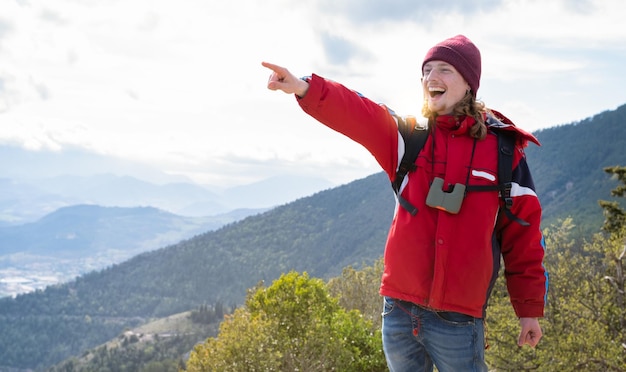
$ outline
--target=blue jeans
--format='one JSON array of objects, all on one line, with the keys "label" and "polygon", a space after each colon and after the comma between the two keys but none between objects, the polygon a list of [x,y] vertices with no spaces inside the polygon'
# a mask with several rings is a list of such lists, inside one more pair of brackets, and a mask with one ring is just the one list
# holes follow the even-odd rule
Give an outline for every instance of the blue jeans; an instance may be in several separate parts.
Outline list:
[{"label": "blue jeans", "polygon": [[409,302],[385,297],[384,304],[382,329],[383,347],[388,367],[391,372],[432,372],[435,365],[439,372],[461,372],[479,371],[484,372],[488,371],[484,358],[484,320],[455,312],[440,312],[427,309]]}]

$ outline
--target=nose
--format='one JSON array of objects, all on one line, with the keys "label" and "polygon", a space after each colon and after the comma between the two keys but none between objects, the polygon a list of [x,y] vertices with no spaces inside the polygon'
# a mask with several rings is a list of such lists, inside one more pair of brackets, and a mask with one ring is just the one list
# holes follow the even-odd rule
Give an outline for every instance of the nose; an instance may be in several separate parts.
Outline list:
[{"label": "nose", "polygon": [[436,71],[435,69],[428,71],[427,71],[423,73],[422,81],[429,81],[434,79],[439,75],[435,73],[437,72]]}]

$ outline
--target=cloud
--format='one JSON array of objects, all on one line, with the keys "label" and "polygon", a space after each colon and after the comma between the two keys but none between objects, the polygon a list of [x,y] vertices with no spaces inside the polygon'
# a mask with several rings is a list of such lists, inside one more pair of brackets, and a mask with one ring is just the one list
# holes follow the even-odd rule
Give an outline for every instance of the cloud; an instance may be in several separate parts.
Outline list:
[{"label": "cloud", "polygon": [[41,100],[47,100],[49,99],[51,94],[49,88],[44,84],[39,82],[33,81],[35,80],[31,78],[30,80],[30,84]]},{"label": "cloud", "polygon": [[14,30],[14,26],[12,22],[8,20],[3,18],[0,15],[0,42],[8,35]]},{"label": "cloud", "polygon": [[7,112],[11,107],[19,102],[19,95],[15,90],[14,84],[15,78],[8,73],[0,71],[0,113]]},{"label": "cloud", "polygon": [[471,16],[485,9],[492,9],[500,4],[503,0],[442,0],[429,2],[410,0],[390,0],[386,1],[372,0],[346,0],[342,1],[332,0],[319,0],[317,7],[322,14],[329,15],[338,15],[347,19],[357,25],[364,23],[376,23],[388,21],[392,22],[415,21],[427,22],[431,24],[437,21],[436,16],[443,12],[452,13],[461,13],[467,16]]},{"label": "cloud", "polygon": [[311,0],[220,1],[186,0],[171,3],[163,0],[92,1],[61,0],[44,3],[9,2],[0,15],[0,116],[4,129],[0,138],[16,139],[33,147],[76,146],[155,164],[169,172],[191,174],[197,179],[237,183],[257,180],[276,173],[312,172],[341,183],[380,170],[366,150],[303,114],[292,97],[265,89],[268,72],[259,65],[262,59],[284,65],[298,76],[315,73],[342,83],[377,102],[386,103],[399,113],[418,114],[421,102],[420,63],[427,49],[444,38],[465,32],[483,52],[483,77],[479,94],[489,106],[497,108],[529,130],[581,119],[626,102],[626,76],[621,72],[626,61],[626,30],[623,26],[622,0],[439,1],[430,3],[411,0]]},{"label": "cloud", "polygon": [[48,8],[44,8],[46,9],[41,10],[40,15],[39,14],[41,20],[45,22],[49,22],[56,25],[64,25],[68,22],[67,21],[62,15],[55,11]]},{"label": "cloud", "polygon": [[334,35],[327,32],[322,32],[321,37],[321,41],[327,57],[331,64],[342,65],[346,65],[356,59],[362,59],[360,60],[371,58],[368,52],[356,44],[340,36]]},{"label": "cloud", "polygon": [[596,7],[593,0],[565,0],[565,7],[570,10],[582,14],[588,14],[592,12]]}]

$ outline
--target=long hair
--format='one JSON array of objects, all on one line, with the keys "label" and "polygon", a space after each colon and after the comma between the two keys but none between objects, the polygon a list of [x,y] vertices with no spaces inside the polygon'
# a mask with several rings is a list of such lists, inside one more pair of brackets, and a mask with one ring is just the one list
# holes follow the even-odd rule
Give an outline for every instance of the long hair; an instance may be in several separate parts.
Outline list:
[{"label": "long hair", "polygon": [[[487,134],[487,129],[484,118],[484,114],[489,111],[483,102],[476,100],[471,91],[467,91],[466,95],[454,106],[451,114],[456,117],[467,116],[473,117],[477,123],[471,127],[469,133],[470,136],[477,139],[484,139]],[[422,114],[429,119],[429,126],[434,125],[437,114],[433,112],[429,109],[427,100],[425,100],[422,109]]]}]

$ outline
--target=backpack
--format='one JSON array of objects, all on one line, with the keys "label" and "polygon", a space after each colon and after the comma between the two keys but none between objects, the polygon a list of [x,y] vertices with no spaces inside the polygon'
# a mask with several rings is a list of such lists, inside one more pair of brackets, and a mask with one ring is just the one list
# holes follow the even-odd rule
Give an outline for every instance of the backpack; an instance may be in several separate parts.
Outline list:
[{"label": "backpack", "polygon": [[[416,118],[412,116],[402,117],[393,114],[397,120],[399,130],[405,145],[405,151],[391,186],[397,198],[399,204],[413,216],[418,213],[418,209],[400,195],[400,188],[407,173],[414,171],[416,169],[415,162],[419,153],[424,146],[430,132],[428,129],[423,127],[418,124]],[[497,185],[483,185],[467,186],[466,191],[499,191],[499,195],[503,202],[503,209],[508,218],[517,222],[524,226],[530,225],[516,216],[510,210],[514,201],[511,196],[512,180],[512,170],[513,156],[515,149],[515,133],[503,130],[492,130],[498,136],[498,178],[500,183]]]}]

